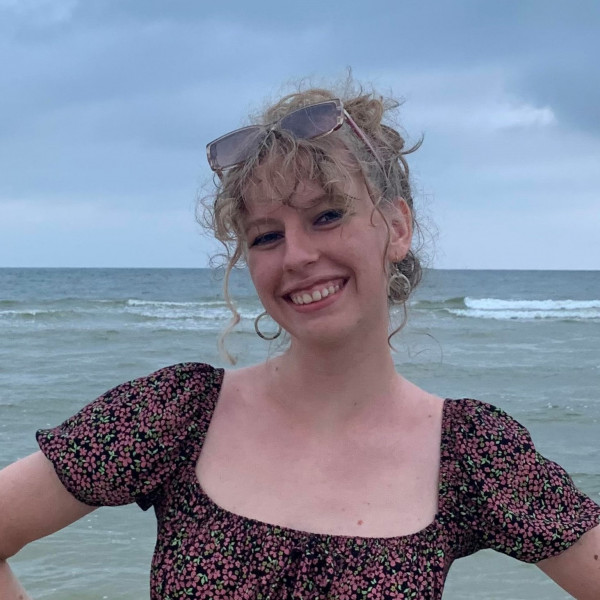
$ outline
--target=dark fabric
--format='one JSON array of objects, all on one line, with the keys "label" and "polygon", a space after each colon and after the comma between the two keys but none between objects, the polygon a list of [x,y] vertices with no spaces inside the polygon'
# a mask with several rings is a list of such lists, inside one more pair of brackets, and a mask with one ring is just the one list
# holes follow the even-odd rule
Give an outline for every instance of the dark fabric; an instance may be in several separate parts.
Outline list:
[{"label": "dark fabric", "polygon": [[90,505],[118,505],[136,502],[145,510],[153,505],[158,521],[158,541],[152,564],[151,597],[155,600],[187,598],[270,599],[352,599],[441,598],[445,578],[453,561],[483,548],[492,548],[529,563],[562,553],[584,533],[600,523],[600,507],[576,489],[566,471],[537,453],[526,429],[500,409],[472,399],[446,400],[443,413],[438,514],[429,526],[415,534],[392,538],[364,538],[310,533],[264,523],[232,513],[216,505],[201,489],[194,471],[219,394],[224,371],[203,364],[189,363],[167,367],[149,376],[115,387],[56,428],[37,431],[38,443],[68,490],[78,499]]}]

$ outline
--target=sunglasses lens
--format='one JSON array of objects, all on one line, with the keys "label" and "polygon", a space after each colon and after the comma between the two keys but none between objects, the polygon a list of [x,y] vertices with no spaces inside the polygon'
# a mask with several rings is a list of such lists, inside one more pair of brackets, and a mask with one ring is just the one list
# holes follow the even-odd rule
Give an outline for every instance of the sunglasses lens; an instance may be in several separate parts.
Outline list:
[{"label": "sunglasses lens", "polygon": [[211,164],[215,169],[224,169],[238,164],[245,161],[258,149],[262,137],[260,127],[248,127],[231,133],[209,144],[209,153]]},{"label": "sunglasses lens", "polygon": [[[337,101],[326,101],[299,109],[288,114],[278,124],[278,128],[291,132],[297,139],[313,139],[331,132],[340,127],[344,117],[341,103]],[[265,126],[251,126],[234,131],[212,142],[207,146],[209,162],[212,169],[218,171],[235,166],[247,160],[258,151],[265,137]]]},{"label": "sunglasses lens", "polygon": [[339,120],[341,113],[339,106],[334,102],[324,102],[297,110],[289,114],[280,121],[280,128],[291,132],[296,138],[303,139],[311,139],[322,135],[331,131],[339,124]]}]

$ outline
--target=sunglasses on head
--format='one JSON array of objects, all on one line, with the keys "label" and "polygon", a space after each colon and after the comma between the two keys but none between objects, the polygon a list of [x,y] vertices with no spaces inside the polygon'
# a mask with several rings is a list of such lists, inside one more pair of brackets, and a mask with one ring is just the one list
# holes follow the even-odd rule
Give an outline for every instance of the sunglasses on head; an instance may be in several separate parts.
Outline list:
[{"label": "sunglasses on head", "polygon": [[258,125],[249,126],[235,130],[216,139],[207,145],[207,157],[211,169],[220,175],[222,171],[235,167],[243,163],[258,152],[268,133],[276,129],[283,130],[289,132],[297,138],[309,140],[323,137],[337,130],[346,122],[352,130],[368,149],[383,170],[384,165],[370,141],[344,108],[341,100],[333,99],[303,107],[291,112],[279,120],[266,126]]}]

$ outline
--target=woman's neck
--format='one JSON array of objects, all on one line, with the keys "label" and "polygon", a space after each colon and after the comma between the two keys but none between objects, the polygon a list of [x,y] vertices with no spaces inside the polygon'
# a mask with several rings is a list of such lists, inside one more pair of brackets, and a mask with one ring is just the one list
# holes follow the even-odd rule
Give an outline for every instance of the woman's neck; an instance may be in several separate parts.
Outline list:
[{"label": "woman's neck", "polygon": [[265,396],[294,422],[316,432],[320,430],[327,431],[346,428],[360,422],[386,414],[399,399],[404,380],[396,373],[389,347],[384,338],[383,343],[372,344],[359,340],[353,344],[346,342],[338,349],[306,347],[294,342],[283,355],[266,362]]}]

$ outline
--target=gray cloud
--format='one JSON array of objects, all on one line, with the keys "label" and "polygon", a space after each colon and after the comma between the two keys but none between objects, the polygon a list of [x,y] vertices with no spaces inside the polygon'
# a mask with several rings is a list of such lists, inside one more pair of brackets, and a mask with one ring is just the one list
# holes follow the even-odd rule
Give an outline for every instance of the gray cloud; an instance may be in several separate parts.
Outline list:
[{"label": "gray cloud", "polygon": [[[565,189],[582,214],[592,205],[600,183],[597,172],[600,92],[596,63],[599,54],[600,4],[593,0],[568,4],[557,0],[516,2],[388,0],[340,5],[313,0],[283,4],[274,0],[256,3],[146,0],[0,0],[0,49],[4,67],[0,72],[0,208],[9,201],[14,219],[31,212],[31,203],[20,214],[13,202],[41,203],[46,207],[91,203],[94,215],[121,205],[131,210],[118,213],[140,237],[145,232],[134,223],[136,211],[191,208],[199,181],[209,177],[204,154],[205,142],[244,123],[245,115],[287,80],[307,75],[341,77],[349,64],[359,79],[408,98],[401,116],[414,141],[424,131],[426,145],[411,159],[419,187],[434,195],[443,221],[458,205],[464,213],[500,205],[507,211],[550,209],[559,215]],[[448,221],[454,228],[461,219]],[[508,211],[501,220],[510,222]]]},{"label": "gray cloud", "polygon": [[551,106],[559,120],[567,126],[576,128],[591,135],[600,136],[600,72],[597,66],[579,64],[574,61],[569,64],[555,64],[551,66],[541,65],[535,68],[531,68],[520,74],[514,83],[514,88],[524,98],[534,103]]}]

